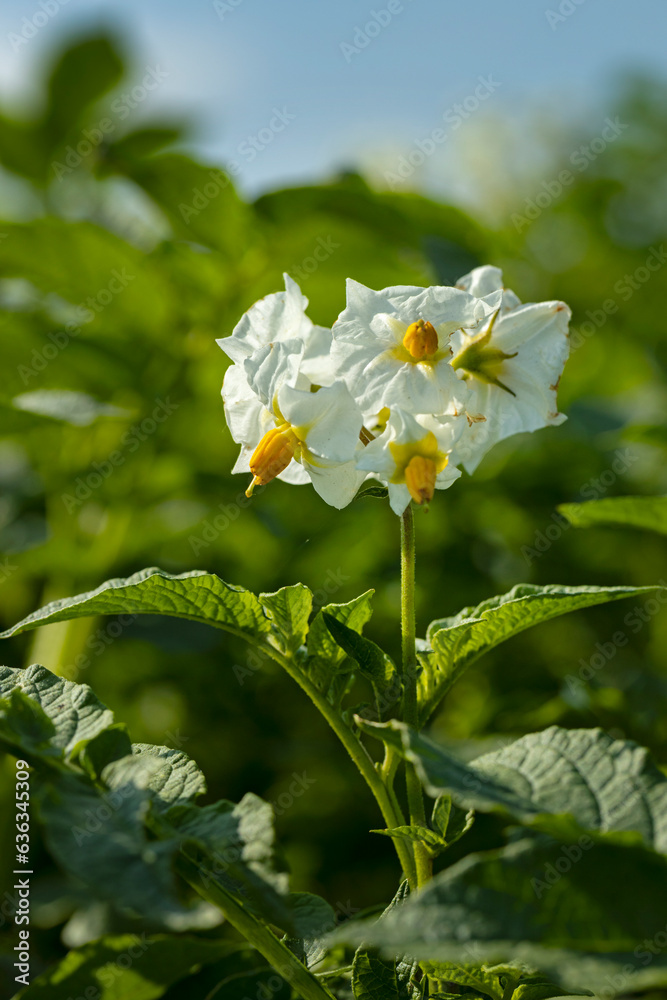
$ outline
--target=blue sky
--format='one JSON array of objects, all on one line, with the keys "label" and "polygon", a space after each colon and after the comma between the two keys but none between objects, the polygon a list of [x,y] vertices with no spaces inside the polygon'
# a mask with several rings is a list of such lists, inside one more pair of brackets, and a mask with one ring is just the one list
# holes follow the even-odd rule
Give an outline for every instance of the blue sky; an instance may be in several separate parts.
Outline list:
[{"label": "blue sky", "polygon": [[[505,129],[505,155],[511,157],[511,133],[517,129],[524,138],[523,156],[537,155],[536,123],[551,133],[572,118],[595,136],[605,116],[614,112],[614,84],[624,73],[640,69],[664,74],[667,3],[659,0],[375,0],[141,0],[2,0],[0,15],[0,86],[7,102],[31,91],[41,62],[61,38],[98,24],[115,25],[132,49],[138,77],[156,66],[167,76],[138,110],[136,118],[157,111],[180,115],[194,124],[197,147],[213,161],[240,159],[239,186],[249,193],[324,177],[341,168],[360,165],[378,177],[394,169],[401,155],[425,139],[462,100],[472,106],[480,80],[492,81],[491,92],[429,163],[424,173],[410,180],[434,189],[465,188],[466,149],[491,117]],[[26,32],[24,18],[40,26]],[[483,162],[479,168],[493,171],[493,162]]]}]

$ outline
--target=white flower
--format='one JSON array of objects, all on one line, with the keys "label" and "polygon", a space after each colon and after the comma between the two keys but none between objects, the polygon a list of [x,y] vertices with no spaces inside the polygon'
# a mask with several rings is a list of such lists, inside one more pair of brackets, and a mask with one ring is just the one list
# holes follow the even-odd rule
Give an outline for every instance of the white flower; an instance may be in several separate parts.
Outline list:
[{"label": "white flower", "polygon": [[458,419],[439,419],[427,415],[415,416],[394,407],[389,414],[384,431],[367,445],[357,458],[358,468],[372,473],[388,487],[390,504],[396,514],[402,515],[412,498],[418,504],[427,504],[433,496],[434,490],[448,488],[462,474],[455,466],[457,460],[453,449],[465,421]]},{"label": "white flower", "polygon": [[450,335],[458,328],[474,329],[499,305],[501,293],[490,303],[453,287],[429,287],[395,286],[376,292],[348,278],[347,287],[347,305],[334,325],[332,356],[337,374],[345,381],[364,411],[378,411],[384,406],[401,408],[410,413],[444,414],[462,407],[466,393],[451,367]]},{"label": "white flower", "polygon": [[456,287],[478,297],[488,301],[496,308],[498,304],[497,293],[502,290],[501,314],[520,305],[520,300],[511,289],[504,288],[502,280],[502,272],[500,268],[488,265],[484,265],[476,268],[456,281]]},{"label": "white flower", "polygon": [[[499,441],[511,435],[561,423],[567,418],[557,411],[557,388],[569,351],[568,326],[571,313],[564,303],[556,301],[522,305],[512,291],[504,290],[501,306],[480,331],[460,330],[451,336],[453,351],[452,367],[471,390],[465,406],[469,426],[457,446],[457,452],[467,471],[473,472],[489,449]],[[485,296],[485,301],[491,301],[502,287],[502,274],[497,268],[477,268],[458,283]]]},{"label": "white flower", "polygon": [[311,481],[318,494],[330,505],[341,508],[352,500],[365,476],[357,470],[354,461],[355,452],[362,447],[359,437],[362,424],[361,412],[342,382],[319,388],[313,387],[300,371],[303,344],[296,340],[268,345],[246,359],[243,366],[233,365],[226,373],[223,388],[226,417],[232,436],[243,447],[232,472],[250,472],[254,477],[246,495],[251,495],[255,485],[264,485],[277,477],[294,485]]},{"label": "white flower", "polygon": [[304,313],[309,301],[302,293],[298,285],[288,274],[284,274],[285,291],[268,295],[254,304],[243,316],[229,337],[218,339],[217,343],[233,362],[240,364],[271,343],[279,343],[296,340],[303,344],[300,371],[316,385],[330,385],[334,378],[330,357],[331,341],[331,330],[315,325]]}]

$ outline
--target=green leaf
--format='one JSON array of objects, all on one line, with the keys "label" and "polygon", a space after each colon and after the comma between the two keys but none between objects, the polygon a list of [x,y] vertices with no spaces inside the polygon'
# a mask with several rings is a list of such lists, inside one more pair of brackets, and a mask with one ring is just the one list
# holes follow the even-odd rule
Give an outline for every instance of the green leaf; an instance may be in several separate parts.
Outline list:
[{"label": "green leaf", "polygon": [[306,892],[290,893],[289,900],[294,916],[294,928],[299,937],[308,940],[321,938],[335,927],[336,921],[334,910],[326,900],[314,894]]},{"label": "green leaf", "polygon": [[183,752],[167,747],[144,744],[132,744],[131,752],[143,761],[149,759],[154,765],[147,786],[152,793],[153,802],[163,808],[179,805],[184,805],[206,792],[206,782],[204,776],[194,761]]},{"label": "green leaf", "polygon": [[377,482],[371,480],[362,485],[354,498],[354,500],[365,498],[386,499],[388,496],[388,490],[386,486],[384,486]]},{"label": "green leaf", "polygon": [[474,811],[462,809],[452,801],[451,795],[444,794],[438,797],[434,803],[431,821],[434,829],[438,831],[445,842],[446,846],[453,844],[461,838],[470,828],[474,821]]},{"label": "green leaf", "polygon": [[294,928],[292,937],[286,937],[285,941],[295,955],[309,968],[315,965],[326,956],[326,948],[322,939],[335,928],[336,922],[334,910],[325,900],[315,894],[302,892],[289,894],[289,904],[291,909]]},{"label": "green leaf", "polygon": [[259,595],[259,600],[268,615],[271,626],[271,633],[279,648],[286,653],[294,653],[304,644],[308,630],[308,623],[312,608],[312,593],[304,584],[297,584],[292,586],[285,587],[274,593]]},{"label": "green leaf", "polygon": [[[23,670],[0,666],[0,698],[7,699],[16,688],[31,700],[33,706],[29,709],[20,693],[0,714],[0,740],[6,738],[7,726],[22,726],[23,738],[20,745],[27,754],[50,758],[61,756],[65,759],[73,759],[96,736],[113,724],[113,713],[100,702],[88,686],[64,680],[39,665],[33,665]],[[33,719],[31,732],[27,729],[29,718]]]},{"label": "green leaf", "polygon": [[166,214],[177,236],[218,250],[238,260],[239,245],[248,246],[252,239],[253,215],[236,193],[230,176],[218,167],[203,165],[182,154],[166,153],[127,164],[127,174],[147,192]]},{"label": "green leaf", "polygon": [[130,750],[129,737],[87,687],[61,679],[38,665],[22,671],[0,668],[0,739],[10,751],[27,758],[33,766],[33,801],[49,850],[62,867],[83,881],[98,898],[171,929],[181,930],[200,924],[202,909],[182,904],[173,869],[180,849],[199,854],[199,870],[244,900],[254,913],[292,932],[294,923],[286,875],[276,868],[272,807],[251,794],[237,804],[222,801],[200,809],[191,800],[206,790],[203,775],[186,755],[170,748],[138,745],[123,757],[122,750]]},{"label": "green leaf", "polygon": [[394,960],[382,958],[378,953],[372,950],[358,950],[355,955],[353,964],[352,983],[354,997],[358,1000],[410,1000],[412,994],[407,991],[403,984],[399,985],[397,977],[396,964]]},{"label": "green leaf", "polygon": [[[563,997],[565,991],[562,986],[549,981],[543,974],[526,971],[526,966],[520,963],[514,963],[497,965],[471,964],[447,962],[422,962],[421,967],[431,980],[431,996],[453,996],[450,991],[453,983],[464,988],[466,997],[470,996],[468,991],[473,990],[475,995],[500,1000],[507,996],[511,995],[512,1000],[549,1000],[556,997]],[[589,995],[588,991],[580,992],[576,996]],[[434,989],[438,990],[437,994],[432,993]]]},{"label": "green leaf", "polygon": [[144,824],[150,805],[149,792],[129,780],[117,782],[113,790],[100,789],[75,774],[60,773],[54,776],[36,775],[33,780],[33,801],[44,830],[44,837],[51,853],[61,865],[91,888],[97,897],[109,902],[122,911],[127,911],[173,929],[183,929],[188,925],[187,910],[177,898],[172,865],[178,846],[175,840],[164,842],[149,840]]},{"label": "green leaf", "polygon": [[501,750],[481,756],[469,764],[462,762],[424,736],[416,733],[403,723],[393,720],[387,724],[361,723],[363,730],[392,744],[414,765],[428,793],[436,797],[447,791],[461,806],[487,812],[498,811],[525,825],[538,825],[544,829],[553,829],[565,836],[569,825],[561,817],[571,816],[577,826],[570,825],[571,834],[585,830],[608,832],[637,831],[647,845],[667,854],[667,779],[653,762],[646,750],[629,741],[614,739],[600,730],[566,730],[556,727],[523,737]]},{"label": "green leaf", "polygon": [[183,845],[187,856],[196,858],[205,889],[212,883],[219,883],[225,891],[240,897],[254,914],[290,932],[294,931],[294,919],[288,899],[288,879],[286,873],[276,870],[274,818],[272,806],[248,792],[238,804],[222,800],[204,807],[190,805],[173,807],[162,819],[157,829],[163,838],[172,836]]},{"label": "green leaf", "polygon": [[[375,923],[350,922],[335,933],[335,939],[380,948],[387,957],[408,953],[421,961],[469,961],[471,952],[477,961],[524,961],[523,945],[529,944],[534,958],[536,945],[541,955],[553,948],[604,954],[619,952],[634,958],[634,967],[641,965],[637,944],[664,933],[667,880],[667,859],[640,846],[598,841],[593,850],[568,855],[565,847],[550,837],[542,836],[522,839],[503,849],[470,856],[446,870],[400,906]],[[632,906],[618,886],[632,885]],[[578,987],[595,988],[590,982],[579,982]]]},{"label": "green leaf", "polygon": [[27,752],[31,758],[34,754],[59,756],[58,751],[51,745],[51,739],[55,732],[54,725],[38,704],[26,696],[20,688],[13,688],[5,698],[0,699],[0,742],[11,748],[17,747]]},{"label": "green leaf", "polygon": [[[55,141],[65,137],[69,131],[80,119],[86,109],[119,82],[123,74],[123,62],[112,41],[104,35],[88,38],[73,44],[60,55],[52,71],[49,83],[49,103],[46,118],[46,128]],[[81,80],[86,80],[86,86],[82,87]]]},{"label": "green leaf", "polygon": [[[355,1000],[420,1000],[424,989],[414,978],[418,966],[413,960],[402,957],[397,959],[384,957],[375,949],[366,947],[362,944],[356,951],[353,962],[352,983]],[[381,922],[407,899],[409,895],[408,881],[404,881],[400,886],[395,896],[383,912],[378,922]]]},{"label": "green leaf", "polygon": [[369,832],[385,835],[392,838],[399,837],[413,843],[419,843],[424,846],[432,857],[438,856],[447,846],[447,842],[438,832],[426,827],[415,825],[408,825],[384,830],[377,829]]},{"label": "green leaf", "polygon": [[[543,975],[534,975],[536,976],[522,978],[512,994],[512,1000],[552,1000],[552,998],[563,997],[563,987],[551,982],[547,981]],[[589,990],[586,994],[580,993],[576,995],[591,995]]]},{"label": "green leaf", "polygon": [[93,779],[101,778],[104,768],[111,762],[132,754],[132,746],[124,724],[114,723],[87,742],[78,755],[78,762]]},{"label": "green leaf", "polygon": [[[4,277],[16,277],[30,282],[45,296],[56,297],[75,308],[67,310],[70,318],[81,331],[73,339],[87,342],[88,349],[102,353],[102,364],[108,368],[113,356],[108,346],[94,339],[94,333],[104,330],[104,339],[135,355],[150,335],[161,336],[171,320],[173,290],[165,273],[159,269],[154,259],[107,230],[88,221],[70,222],[50,216],[24,223],[2,224],[7,237],[0,242],[0,266]],[[103,310],[89,310],[84,304],[90,296],[108,288],[110,283],[117,291]],[[66,357],[77,349],[69,345]]]},{"label": "green leaf", "polygon": [[506,640],[533,626],[572,611],[655,591],[659,587],[573,587],[557,585],[538,586],[519,584],[506,594],[491,598],[476,607],[466,607],[454,617],[435,620],[429,627],[427,636],[433,651],[419,654],[420,663],[423,669],[417,681],[420,725],[425,724],[451,686],[476,659]]},{"label": "green leaf", "polygon": [[124,579],[112,579],[90,592],[53,602],[27,617],[0,635],[2,639],[48,623],[95,615],[138,614],[155,614],[183,618],[221,628],[244,638],[255,638],[270,631],[271,625],[257,597],[248,591],[228,584],[212,573],[193,571],[178,575],[171,575],[157,568],[149,568]]},{"label": "green leaf", "polygon": [[390,657],[375,643],[361,635],[324,610],[323,615],[326,625],[335,641],[357,664],[363,676],[370,680],[376,690],[381,694],[396,684],[397,676],[395,667]]},{"label": "green leaf", "polygon": [[371,602],[374,591],[370,590],[345,604],[329,604],[322,608],[312,621],[307,641],[307,658],[302,668],[319,690],[328,695],[331,700],[338,701],[345,687],[340,684],[341,674],[350,673],[354,668],[354,664],[333,637],[326,623],[325,615],[333,618],[359,634],[372,615]]},{"label": "green leaf", "polygon": [[92,995],[98,1000],[153,1000],[162,996],[170,985],[188,976],[193,967],[212,963],[232,953],[237,946],[227,941],[206,940],[190,936],[140,935],[125,934],[117,936],[107,936],[71,951],[56,965],[32,981],[31,985],[18,993],[16,1000],[67,1000],[73,997]]},{"label": "green leaf", "polygon": [[[129,160],[140,160],[178,141],[182,136],[181,129],[172,125],[160,126],[153,126],[140,128],[126,134],[100,152],[104,159],[105,166]],[[104,169],[104,173],[109,171]]]},{"label": "green leaf", "polygon": [[510,966],[489,966],[466,963],[459,964],[450,962],[440,963],[421,963],[422,968],[432,981],[435,989],[445,992],[452,982],[469,990],[474,990],[475,994],[489,997],[493,1000],[503,1000],[507,985],[518,980],[521,974],[521,970]]},{"label": "green leaf", "polygon": [[614,497],[577,504],[562,504],[557,509],[576,527],[586,527],[606,525],[623,526],[649,530],[667,535],[667,496],[657,497]]}]

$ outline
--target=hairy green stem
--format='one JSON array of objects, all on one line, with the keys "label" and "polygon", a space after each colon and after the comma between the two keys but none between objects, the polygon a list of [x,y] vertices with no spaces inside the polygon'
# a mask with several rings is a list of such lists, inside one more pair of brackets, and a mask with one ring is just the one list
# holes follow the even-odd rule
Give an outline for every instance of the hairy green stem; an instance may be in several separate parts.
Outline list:
[{"label": "hairy green stem", "polygon": [[251,914],[242,904],[209,877],[200,864],[186,855],[182,854],[178,856],[177,867],[180,873],[201,896],[221,909],[227,919],[239,932],[269,963],[284,980],[288,982],[302,1000],[333,1000],[333,996],[326,986],[307,969],[281,940],[276,937],[266,925]]},{"label": "hairy green stem", "polygon": [[[413,509],[408,505],[401,518],[401,620],[402,642],[403,720],[414,729],[418,729],[416,639],[415,602],[415,541]],[[406,761],[406,783],[411,825],[425,826],[425,814],[422,787],[413,765]],[[418,888],[432,878],[432,861],[424,845],[415,841],[413,847]]]},{"label": "hairy green stem", "polygon": [[[277,661],[306,693],[324,717],[343,745],[373,794],[380,809],[384,820],[389,830],[406,824],[405,820],[393,790],[391,781],[383,781],[381,767],[378,769],[364,746],[338,714],[322,692],[318,690],[300,670],[296,669],[290,657],[284,655],[272,647],[264,647],[272,658]],[[407,842],[403,839],[397,837],[392,839],[405,876],[412,887],[416,887],[418,882],[417,873],[412,852]]]}]

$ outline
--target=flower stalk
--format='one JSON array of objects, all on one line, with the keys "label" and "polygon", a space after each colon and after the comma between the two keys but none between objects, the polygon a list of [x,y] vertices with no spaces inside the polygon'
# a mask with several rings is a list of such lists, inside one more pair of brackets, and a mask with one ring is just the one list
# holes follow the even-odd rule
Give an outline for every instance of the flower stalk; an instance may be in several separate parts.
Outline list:
[{"label": "flower stalk", "polygon": [[[401,620],[402,642],[403,720],[414,729],[418,728],[415,598],[415,542],[414,519],[412,508],[409,504],[401,517]],[[425,826],[425,812],[421,783],[412,763],[406,760],[406,782],[410,821],[413,826]],[[414,849],[417,887],[424,885],[432,876],[432,860],[424,845],[415,840]]]}]

